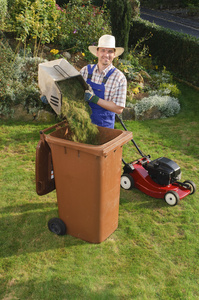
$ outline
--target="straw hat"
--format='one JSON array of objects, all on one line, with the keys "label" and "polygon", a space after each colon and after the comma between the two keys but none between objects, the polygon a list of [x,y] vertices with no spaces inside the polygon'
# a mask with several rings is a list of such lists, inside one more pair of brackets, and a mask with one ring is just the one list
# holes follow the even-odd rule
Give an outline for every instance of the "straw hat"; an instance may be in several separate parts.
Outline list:
[{"label": "straw hat", "polygon": [[124,48],[120,47],[115,47],[115,37],[111,35],[104,35],[100,37],[98,41],[98,46],[89,46],[88,48],[91,53],[96,56],[97,56],[97,48],[101,47],[104,48],[114,48],[115,50],[115,57],[117,57],[123,53],[124,52]]}]

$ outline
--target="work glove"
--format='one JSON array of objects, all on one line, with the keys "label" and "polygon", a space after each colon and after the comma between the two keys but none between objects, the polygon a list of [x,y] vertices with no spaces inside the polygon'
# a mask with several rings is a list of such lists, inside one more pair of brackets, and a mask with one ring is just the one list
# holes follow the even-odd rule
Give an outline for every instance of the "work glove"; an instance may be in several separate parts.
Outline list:
[{"label": "work glove", "polygon": [[45,95],[44,95],[40,97],[41,101],[45,104],[48,104],[48,101]]},{"label": "work glove", "polygon": [[92,102],[96,104],[97,104],[97,103],[99,99],[100,98],[96,96],[93,92],[94,91],[86,90],[85,93],[84,98],[86,102]]}]

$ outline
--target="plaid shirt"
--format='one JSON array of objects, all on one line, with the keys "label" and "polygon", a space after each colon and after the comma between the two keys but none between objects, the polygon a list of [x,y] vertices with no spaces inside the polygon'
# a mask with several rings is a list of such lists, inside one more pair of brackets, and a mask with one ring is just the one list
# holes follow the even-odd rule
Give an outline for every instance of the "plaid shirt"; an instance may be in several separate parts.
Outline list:
[{"label": "plaid shirt", "polygon": [[[120,70],[116,69],[115,70],[108,79],[105,85],[105,91],[104,100],[111,101],[112,101],[117,105],[123,107],[125,107],[126,100],[127,86],[127,82],[126,78],[123,73]],[[92,77],[92,81],[97,84],[101,84],[105,75],[107,74],[109,70],[113,68],[113,65],[111,64],[104,70],[100,73],[99,69],[97,64],[95,68],[94,68]],[[80,72],[86,82],[88,75],[88,70],[87,65],[80,70]]]}]

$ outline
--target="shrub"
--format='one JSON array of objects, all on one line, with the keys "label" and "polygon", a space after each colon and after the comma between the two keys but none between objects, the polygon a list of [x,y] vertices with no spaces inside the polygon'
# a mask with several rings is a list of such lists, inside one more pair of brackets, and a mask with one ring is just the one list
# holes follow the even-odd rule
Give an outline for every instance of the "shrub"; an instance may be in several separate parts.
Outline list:
[{"label": "shrub", "polygon": [[55,0],[44,0],[46,1],[38,0],[17,0],[14,4],[10,11],[10,18],[8,19],[7,28],[16,33],[17,39],[22,41],[25,45],[28,39],[33,39],[35,46],[35,50],[41,44],[53,42],[58,33],[61,28],[57,25],[61,12],[57,8]]},{"label": "shrub", "polygon": [[8,45],[5,45],[2,41],[0,44],[0,66],[1,64],[0,73],[0,99],[3,99],[6,93],[7,88],[9,85],[10,79],[12,76],[12,67],[11,69],[12,64],[12,60],[14,56],[12,51]]},{"label": "shrub", "polygon": [[198,0],[155,0],[151,1],[147,0],[141,0],[141,5],[144,5],[145,7],[154,8],[161,8],[159,9],[166,8],[175,8],[173,9],[179,8],[190,7],[188,6],[193,5],[197,6],[198,4]]},{"label": "shrub", "polygon": [[136,44],[140,37],[151,33],[154,35],[150,39],[145,42],[145,45],[149,47],[149,50],[153,57],[156,57],[160,64],[165,66],[177,76],[182,79],[186,80],[196,85],[199,85],[199,62],[198,58],[199,46],[199,41],[197,38],[193,37],[180,33],[170,30],[164,28],[146,21],[140,19],[136,19],[133,23],[133,27],[131,27],[129,42],[129,46]]},{"label": "shrub", "polygon": [[180,92],[176,84],[173,83],[173,77],[169,71],[164,67],[163,66],[163,70],[158,72],[159,71],[153,71],[149,74],[151,74],[151,79],[150,83],[153,89],[153,94],[155,93],[159,95],[169,95],[173,97],[178,97],[180,93]]},{"label": "shrub", "polygon": [[38,87],[37,73],[38,67],[38,63],[42,62],[43,60],[39,58],[23,57],[17,56],[14,60],[14,55],[11,49],[7,45],[7,47],[1,43],[0,46],[0,61],[1,65],[0,72],[0,114],[8,115],[12,112],[12,108],[16,105],[21,103],[27,110],[32,112],[39,110],[43,105],[40,99],[40,93]]},{"label": "shrub", "polygon": [[132,63],[130,60],[119,59],[118,65],[118,69],[122,71],[125,75],[127,79],[128,80],[133,80],[136,75],[135,73],[138,71],[139,71],[143,68],[142,67],[139,63],[139,60],[136,56],[133,61]]},{"label": "shrub", "polygon": [[109,16],[106,12],[104,7],[95,7],[92,5],[90,0],[82,1],[84,0],[74,0],[69,2],[65,8],[61,18],[58,24],[61,28],[60,32],[57,38],[56,37],[56,42],[63,48],[71,49],[76,52],[81,51],[86,52],[89,45],[96,44],[98,40],[101,35],[111,33],[110,23]]},{"label": "shrub", "polygon": [[173,97],[178,97],[180,94],[180,92],[177,86],[175,85],[177,84],[167,83],[160,83],[158,90],[160,95],[169,95]]},{"label": "shrub", "polygon": [[0,28],[3,28],[5,18],[7,11],[7,0],[0,0]]},{"label": "shrub", "polygon": [[9,11],[13,6],[15,2],[15,0],[7,0],[7,5]]},{"label": "shrub", "polygon": [[90,0],[79,0],[69,1],[67,5],[63,8],[56,4],[55,0],[17,0],[13,5],[10,11],[10,17],[7,24],[7,30],[12,30],[15,34],[18,40],[22,41],[26,47],[27,40],[32,40],[34,44],[34,56],[37,55],[40,45],[52,42],[56,43],[57,47],[66,48],[74,48],[74,51],[85,51],[89,45],[95,43],[102,34],[107,33],[111,33],[109,18],[108,14],[105,14],[105,11],[103,7],[99,8],[93,6]]},{"label": "shrub", "polygon": [[[148,48],[144,46],[141,50],[141,42],[148,40],[149,37],[143,38],[138,42],[133,50],[128,54],[127,59],[129,60],[118,59],[117,66],[125,75],[128,81],[127,88],[127,92],[126,107],[133,107],[136,102],[136,97],[134,96],[140,93],[140,92],[145,93],[145,92],[151,96],[159,97],[162,103],[162,96],[169,96],[177,98],[179,96],[180,92],[177,86],[173,82],[173,77],[169,71],[164,66],[162,70],[155,70],[155,67],[152,62],[152,58],[150,54],[148,54]],[[145,76],[145,83],[144,81],[141,75]],[[148,108],[149,103],[146,103]],[[140,95],[141,98],[144,95]]]},{"label": "shrub", "polygon": [[135,104],[134,107],[136,118],[136,119],[140,119],[144,114],[147,111],[155,107],[161,112],[161,117],[164,118],[170,117],[175,115],[175,114],[179,113],[180,109],[180,105],[178,99],[168,96],[164,96],[154,95],[143,99]]},{"label": "shrub", "polygon": [[68,3],[70,1],[68,0],[56,0],[56,3],[60,6],[62,6]]}]

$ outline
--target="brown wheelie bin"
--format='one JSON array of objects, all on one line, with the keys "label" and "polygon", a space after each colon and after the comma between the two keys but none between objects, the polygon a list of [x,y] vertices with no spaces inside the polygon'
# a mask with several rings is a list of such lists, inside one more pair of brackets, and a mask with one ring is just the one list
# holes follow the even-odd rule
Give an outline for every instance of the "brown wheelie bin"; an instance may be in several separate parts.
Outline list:
[{"label": "brown wheelie bin", "polygon": [[[66,121],[64,121],[40,132],[40,139],[36,151],[36,190],[39,195],[43,195],[50,192],[56,188],[59,218],[54,218],[49,221],[48,226],[51,231],[59,235],[65,234],[65,232],[70,235],[92,243],[100,243],[110,236],[118,226],[121,169],[122,155],[122,146],[132,139],[132,133],[127,131],[98,127],[100,135],[100,141],[99,145],[93,145],[74,142],[67,139],[68,125]],[[53,132],[47,134],[48,130]]]}]

